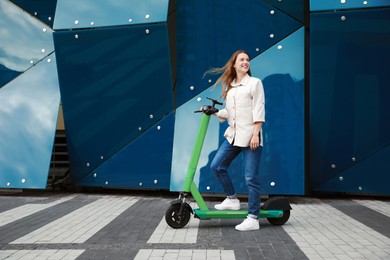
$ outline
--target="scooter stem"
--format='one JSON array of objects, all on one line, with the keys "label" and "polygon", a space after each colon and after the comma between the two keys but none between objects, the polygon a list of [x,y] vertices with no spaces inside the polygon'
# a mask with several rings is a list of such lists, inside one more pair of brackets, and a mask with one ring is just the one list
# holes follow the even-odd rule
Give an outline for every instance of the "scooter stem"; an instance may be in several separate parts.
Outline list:
[{"label": "scooter stem", "polygon": [[199,127],[197,136],[194,147],[192,153],[189,165],[187,171],[185,182],[183,187],[183,191],[186,192],[190,192],[194,177],[197,167],[201,152],[206,134],[210,119],[210,115],[207,115],[203,113],[201,118],[201,122]]}]

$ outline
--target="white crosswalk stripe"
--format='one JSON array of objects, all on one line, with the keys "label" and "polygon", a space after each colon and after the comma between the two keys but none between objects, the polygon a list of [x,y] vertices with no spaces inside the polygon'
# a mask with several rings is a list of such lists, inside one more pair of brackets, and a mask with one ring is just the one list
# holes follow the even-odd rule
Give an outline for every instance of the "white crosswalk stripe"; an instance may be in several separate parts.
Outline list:
[{"label": "white crosswalk stripe", "polygon": [[389,257],[390,249],[390,238],[384,236],[352,218],[335,208],[316,199],[302,199],[299,204],[292,205],[293,209],[290,219],[283,227],[284,229],[310,259],[321,259],[325,258],[334,259],[382,259]]},{"label": "white crosswalk stripe", "polygon": [[173,249],[141,249],[138,253],[134,259],[135,260],[159,259],[180,260],[213,260],[217,259],[228,260],[235,260],[234,250],[199,250],[179,249],[181,250]]},{"label": "white crosswalk stripe", "polygon": [[72,260],[76,259],[86,250],[69,250],[65,249],[53,250],[48,249],[50,250],[0,250],[0,259],[14,260],[27,259],[41,260],[48,259],[53,259]]},{"label": "white crosswalk stripe", "polygon": [[380,213],[388,217],[390,217],[390,201],[386,201],[370,200],[353,200],[356,202],[362,205]]},{"label": "white crosswalk stripe", "polygon": [[11,244],[38,243],[83,243],[91,237],[123,212],[133,205],[138,199],[130,197],[122,197],[108,196],[93,202],[74,211],[18,239],[14,240]]},{"label": "white crosswalk stripe", "polygon": [[43,210],[59,204],[74,198],[74,196],[69,196],[57,200],[53,202],[43,204],[27,204],[7,211],[0,213],[0,227],[8,224],[28,216]]}]

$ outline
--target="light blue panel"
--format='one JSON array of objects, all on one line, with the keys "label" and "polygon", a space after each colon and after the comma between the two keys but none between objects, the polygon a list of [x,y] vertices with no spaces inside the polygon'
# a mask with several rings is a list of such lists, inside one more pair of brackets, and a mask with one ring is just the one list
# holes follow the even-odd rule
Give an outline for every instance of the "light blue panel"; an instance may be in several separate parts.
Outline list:
[{"label": "light blue panel", "polygon": [[[193,113],[204,105],[212,105],[211,101],[207,99],[207,97],[223,101],[219,98],[221,94],[220,88],[215,89],[212,87],[204,91],[178,108],[176,111],[172,160],[172,168],[170,190],[173,191],[181,191],[186,175],[188,166],[197,135],[202,113]],[[210,175],[208,166],[213,158],[212,156],[218,148],[221,140],[220,136],[224,131],[223,125],[220,124],[216,117],[211,117],[206,137],[204,143],[201,155],[195,175],[194,180],[197,185],[199,185],[200,173]],[[211,180],[201,184],[198,189],[214,192],[218,192],[221,190],[219,186],[214,183],[213,175]],[[216,105],[217,108],[222,108],[225,106],[220,106]]]},{"label": "light blue panel", "polygon": [[388,0],[325,0],[327,1],[321,0],[310,0],[310,11],[314,11],[335,10],[345,9],[358,8],[364,8],[381,7],[385,7],[390,6],[390,1]]},{"label": "light blue panel", "polygon": [[57,2],[57,0],[9,0],[12,2],[31,14],[31,15],[45,23],[51,27],[52,27],[54,19],[54,15]]},{"label": "light blue panel", "polygon": [[[390,165],[388,161],[390,157],[390,146],[388,145],[365,158],[360,158],[353,163],[353,165],[339,173],[327,181],[315,188],[314,191],[337,192],[341,192],[382,195],[390,195],[389,185],[390,181],[389,175],[390,169]],[[337,168],[333,170],[339,172]]]},{"label": "light blue panel", "polygon": [[174,114],[172,113],[157,123],[128,145],[110,158],[80,181],[75,184],[78,186],[90,186],[124,188],[157,189],[169,189],[172,153],[174,118]]},{"label": "light blue panel", "polygon": [[46,25],[31,17],[28,13],[24,12],[16,6],[5,0],[0,0],[0,41],[0,88],[16,77],[21,73],[52,52],[53,52],[54,48],[52,36],[52,30]]},{"label": "light blue panel", "polygon": [[263,194],[289,194],[300,195],[304,194],[304,181],[305,177],[304,168],[304,120],[304,29],[303,27],[262,54],[251,62],[251,69],[253,74],[261,78],[264,86],[266,102],[266,122],[263,127],[264,131],[264,140],[265,144],[262,157],[260,173],[261,179],[261,189]]},{"label": "light blue panel", "polygon": [[53,28],[56,30],[72,28],[76,29],[81,28],[86,28],[108,26],[127,25],[151,23],[163,22],[167,22],[169,0],[117,0],[113,1],[107,0],[96,0],[92,1],[88,0],[58,0],[57,5],[54,24]]},{"label": "light blue panel", "polygon": [[57,121],[60,98],[56,65],[55,59],[54,55],[50,55],[47,59],[40,62],[13,81],[0,89],[0,172],[0,188],[31,188],[42,189],[46,187]]}]

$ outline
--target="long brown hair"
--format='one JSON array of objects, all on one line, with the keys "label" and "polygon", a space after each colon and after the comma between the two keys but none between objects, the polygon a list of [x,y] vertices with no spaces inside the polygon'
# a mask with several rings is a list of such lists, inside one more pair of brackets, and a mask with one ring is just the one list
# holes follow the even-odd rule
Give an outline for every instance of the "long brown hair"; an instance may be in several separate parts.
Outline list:
[{"label": "long brown hair", "polygon": [[[242,50],[236,50],[238,51],[234,52],[230,58],[224,66],[219,68],[213,68],[207,71],[206,71],[205,75],[208,74],[222,74],[218,79],[215,84],[215,88],[220,81],[222,84],[222,92],[221,97],[225,99],[226,99],[227,92],[231,89],[231,84],[236,77],[237,76],[234,67],[233,67],[236,61],[238,55],[242,53],[249,55],[246,51]],[[249,68],[248,73],[248,75],[251,76],[251,72]]]}]

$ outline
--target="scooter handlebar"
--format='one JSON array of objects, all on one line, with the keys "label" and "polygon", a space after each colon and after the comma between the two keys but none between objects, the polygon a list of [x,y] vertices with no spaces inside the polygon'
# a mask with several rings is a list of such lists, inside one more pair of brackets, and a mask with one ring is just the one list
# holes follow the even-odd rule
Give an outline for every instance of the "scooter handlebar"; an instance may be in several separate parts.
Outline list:
[{"label": "scooter handlebar", "polygon": [[212,101],[212,106],[208,105],[206,105],[202,106],[199,110],[193,112],[195,113],[199,113],[203,112],[207,115],[211,115],[218,112],[219,111],[216,107],[215,109],[215,105],[222,105],[224,104],[216,100],[212,99],[208,97],[206,98]]}]

